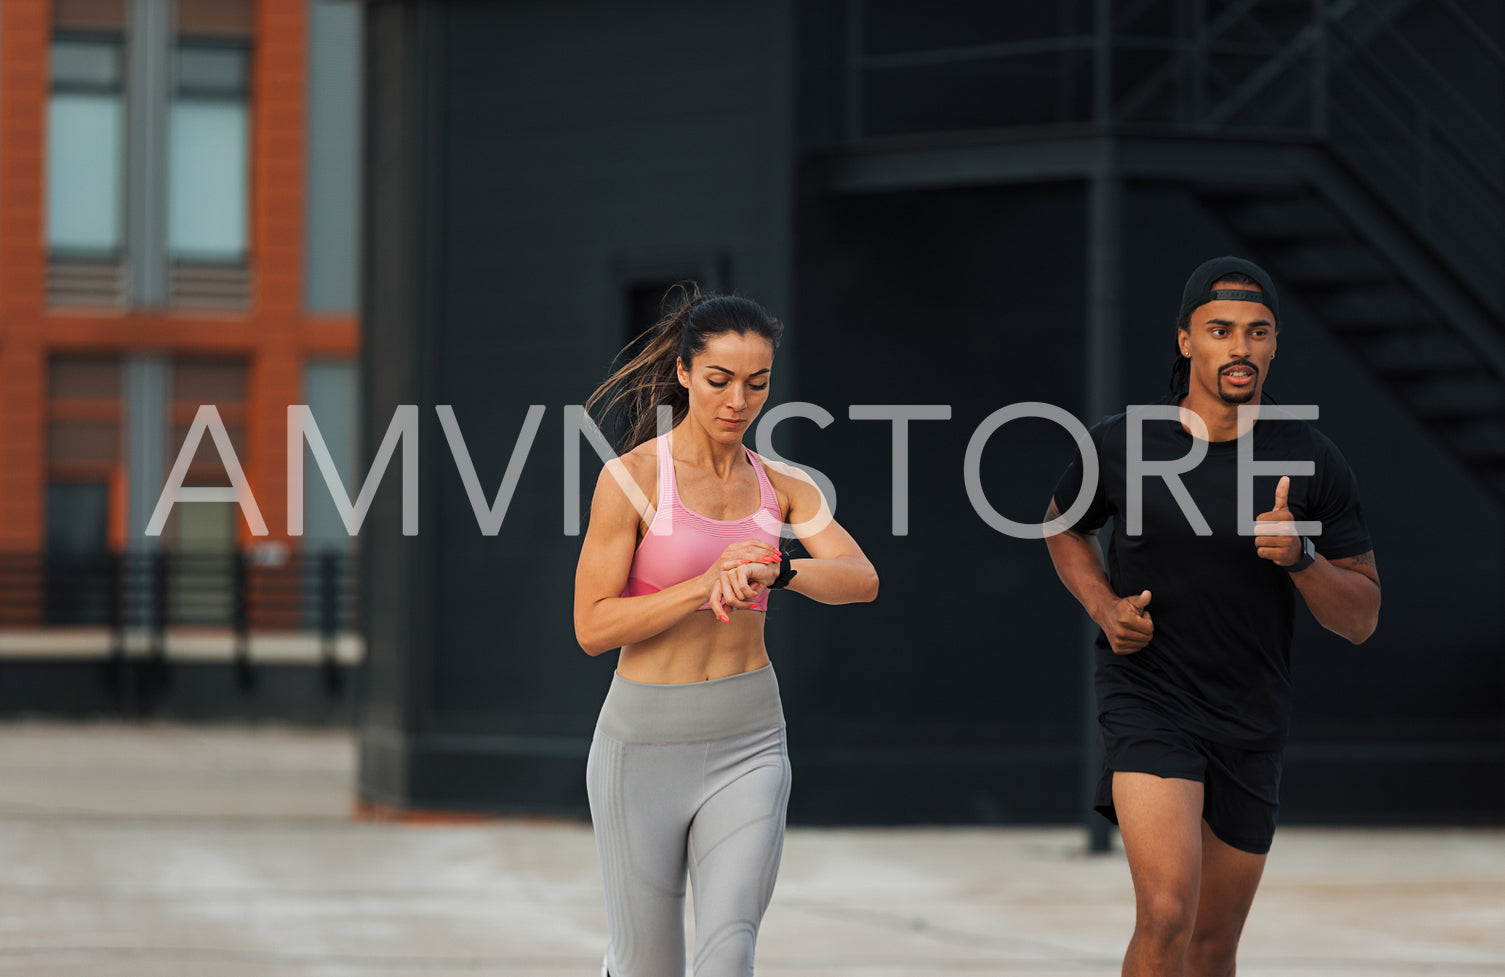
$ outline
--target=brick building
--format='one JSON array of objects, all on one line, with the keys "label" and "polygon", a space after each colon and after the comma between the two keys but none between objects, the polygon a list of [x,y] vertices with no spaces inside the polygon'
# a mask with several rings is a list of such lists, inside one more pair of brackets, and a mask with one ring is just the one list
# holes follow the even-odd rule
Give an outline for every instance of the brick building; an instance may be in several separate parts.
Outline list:
[{"label": "brick building", "polygon": [[[353,549],[327,496],[313,499],[304,536],[287,536],[286,412],[289,404],[310,404],[344,471],[354,455],[358,321],[359,5],[311,0],[7,0],[0,8],[0,541],[10,569],[0,620],[8,627],[7,666],[37,666],[56,656],[57,627],[98,625],[113,601],[116,622],[149,624],[152,582],[122,596],[63,570],[126,555],[128,567],[168,563],[180,568],[162,599],[167,624],[197,625],[202,632],[234,625],[236,559],[262,568],[297,567],[299,554]],[[201,404],[216,405],[271,534],[254,538],[232,502],[177,505],[160,537],[144,532],[190,423]],[[266,602],[244,626],[301,628],[308,614],[295,596],[277,608]],[[206,437],[189,472],[188,485],[227,485],[225,468]],[[191,557],[217,557],[229,570],[195,596],[186,583]],[[10,708],[65,706],[64,701],[22,690]],[[110,652],[82,639],[71,646],[74,662]],[[97,700],[75,688],[82,709]]]}]

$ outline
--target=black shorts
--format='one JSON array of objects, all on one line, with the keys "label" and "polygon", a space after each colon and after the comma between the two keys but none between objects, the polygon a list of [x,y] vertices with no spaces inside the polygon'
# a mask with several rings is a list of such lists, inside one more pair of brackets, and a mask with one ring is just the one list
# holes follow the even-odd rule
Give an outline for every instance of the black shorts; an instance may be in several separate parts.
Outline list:
[{"label": "black shorts", "polygon": [[1255,854],[1268,853],[1278,818],[1278,791],[1282,768],[1282,753],[1244,750],[1220,745],[1179,729],[1152,709],[1118,709],[1100,715],[1100,728],[1104,749],[1104,769],[1097,788],[1094,809],[1116,825],[1118,821],[1112,797],[1112,776],[1115,771],[1147,773],[1162,777],[1196,781],[1204,784],[1203,817],[1216,837],[1232,847]]}]

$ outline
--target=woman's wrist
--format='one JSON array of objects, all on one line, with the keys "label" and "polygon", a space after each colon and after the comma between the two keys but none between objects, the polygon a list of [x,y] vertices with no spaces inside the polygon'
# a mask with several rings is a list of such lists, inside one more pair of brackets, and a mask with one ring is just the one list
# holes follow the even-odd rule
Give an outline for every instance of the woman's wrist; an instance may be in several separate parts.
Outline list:
[{"label": "woman's wrist", "polygon": [[788,586],[798,572],[792,568],[790,556],[787,552],[782,552],[778,570],[772,581],[767,584],[772,589],[782,589]]}]

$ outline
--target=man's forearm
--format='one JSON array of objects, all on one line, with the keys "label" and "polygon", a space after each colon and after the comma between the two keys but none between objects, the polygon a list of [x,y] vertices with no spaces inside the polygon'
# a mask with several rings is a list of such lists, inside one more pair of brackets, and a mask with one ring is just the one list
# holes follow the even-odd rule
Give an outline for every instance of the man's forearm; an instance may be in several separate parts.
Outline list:
[{"label": "man's forearm", "polygon": [[1062,582],[1096,623],[1103,606],[1117,601],[1118,597],[1113,591],[1103,567],[1101,550],[1095,537],[1069,531],[1045,539],[1055,569]]},{"label": "man's forearm", "polygon": [[1361,572],[1336,565],[1319,554],[1313,564],[1305,570],[1292,574],[1292,578],[1312,614],[1323,627],[1340,635],[1355,644],[1360,644],[1372,634],[1377,626],[1381,597],[1380,587],[1373,579]]}]

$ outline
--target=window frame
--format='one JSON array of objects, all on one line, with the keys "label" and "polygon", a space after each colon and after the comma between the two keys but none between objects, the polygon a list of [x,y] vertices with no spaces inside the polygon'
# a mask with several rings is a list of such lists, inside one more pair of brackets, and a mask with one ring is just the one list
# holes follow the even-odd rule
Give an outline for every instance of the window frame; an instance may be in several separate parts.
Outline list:
[{"label": "window frame", "polygon": [[[116,194],[118,239],[113,248],[101,249],[56,246],[51,240],[50,227],[51,211],[49,205],[44,212],[44,233],[46,253],[50,260],[94,262],[120,264],[124,262],[128,251],[130,212],[129,133],[131,110],[128,80],[131,42],[126,31],[54,27],[48,45],[48,79],[47,102],[49,138],[44,166],[50,198],[52,178],[50,133],[54,99],[59,95],[111,96],[116,99],[121,121],[116,155],[118,185]],[[113,84],[60,81],[52,69],[54,50],[59,43],[110,44],[117,50],[117,74]]]}]

